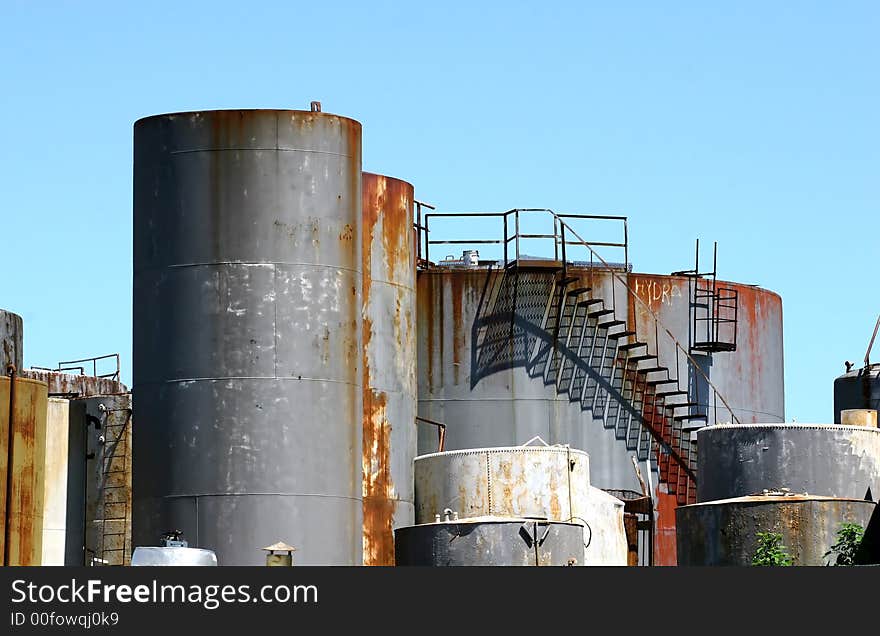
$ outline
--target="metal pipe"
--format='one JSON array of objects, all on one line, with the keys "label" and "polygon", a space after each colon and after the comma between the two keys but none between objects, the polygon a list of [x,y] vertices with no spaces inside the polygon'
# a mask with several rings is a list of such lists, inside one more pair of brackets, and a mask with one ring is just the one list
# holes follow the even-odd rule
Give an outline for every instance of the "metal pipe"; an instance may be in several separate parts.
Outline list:
[{"label": "metal pipe", "polygon": [[443,452],[445,447],[446,425],[442,423],[418,416],[414,417],[417,422],[425,423],[438,427],[438,452]]},{"label": "metal pipe", "polygon": [[10,381],[10,390],[7,431],[6,488],[4,518],[4,551],[3,562],[4,566],[9,565],[10,561],[11,516],[14,462],[14,421],[15,399],[15,381],[17,369],[14,363],[8,363],[7,370]]},{"label": "metal pipe", "polygon": [[878,332],[878,328],[880,328],[880,317],[879,315],[875,326],[865,357],[865,367],[866,369],[870,367],[869,356],[873,346],[876,337]]}]

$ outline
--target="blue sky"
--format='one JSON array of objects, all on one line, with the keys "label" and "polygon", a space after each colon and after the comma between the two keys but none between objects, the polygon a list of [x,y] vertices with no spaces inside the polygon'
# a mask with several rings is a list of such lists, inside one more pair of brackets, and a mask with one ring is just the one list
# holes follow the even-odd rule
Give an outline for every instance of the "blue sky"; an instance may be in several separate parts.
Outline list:
[{"label": "blue sky", "polygon": [[694,238],[719,242],[720,276],[773,289],[783,297],[786,363],[786,415],[802,421],[831,421],[832,383],[846,360],[862,360],[879,308],[875,270],[878,221],[880,6],[874,2],[561,2],[435,3],[23,2],[2,0],[0,4],[0,104],[3,272],[0,276],[0,306],[25,317],[25,364],[50,366],[62,360],[118,351],[123,355],[123,380],[131,381],[131,221],[132,123],[141,116],[179,110],[250,107],[307,109],[310,100],[321,100],[325,111],[351,116],[364,124],[364,169],[406,178],[416,186],[417,197],[449,211],[544,207],[573,212],[623,214],[630,218],[631,259],[637,271],[664,273],[692,266]]}]

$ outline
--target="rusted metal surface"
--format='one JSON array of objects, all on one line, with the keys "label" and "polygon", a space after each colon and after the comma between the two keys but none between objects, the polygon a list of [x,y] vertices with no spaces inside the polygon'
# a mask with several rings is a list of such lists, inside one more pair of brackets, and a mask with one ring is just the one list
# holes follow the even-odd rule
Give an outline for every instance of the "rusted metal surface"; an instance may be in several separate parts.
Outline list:
[{"label": "rusted metal surface", "polygon": [[133,391],[140,433],[134,436],[134,544],[154,545],[169,528],[183,530],[191,545],[213,549],[223,565],[262,565],[261,548],[282,536],[297,546],[300,564],[362,564],[362,426],[363,418],[361,125],[354,120],[321,112],[266,110],[232,110],[168,114],[141,119],[134,126],[134,260]]},{"label": "rusted metal surface", "polygon": [[129,565],[132,555],[131,533],[132,489],[132,459],[133,421],[131,396],[127,394],[120,395],[94,396],[80,400],[85,404],[86,451],[85,528],[85,556],[87,564],[95,563],[105,565]]},{"label": "rusted metal surface", "polygon": [[5,373],[9,364],[14,364],[17,370],[21,370],[23,366],[23,322],[21,317],[16,314],[0,309],[0,372]]},{"label": "rusted metal surface", "polygon": [[[571,399],[572,388],[561,392],[544,377],[530,377],[526,352],[541,342],[553,342],[555,334],[540,333],[541,320],[550,308],[554,274],[537,272],[522,273],[514,283],[498,269],[425,267],[418,275],[419,383],[419,415],[447,423],[447,449],[517,445],[537,434],[552,443],[567,443],[589,451],[593,467],[590,480],[599,488],[640,489],[630,465],[631,443],[603,425],[605,414],[625,405],[607,390],[591,406],[607,404],[600,409],[584,407]],[[738,350],[699,357],[702,369],[742,421],[784,421],[781,300],[774,292],[735,283],[721,283],[738,291]],[[731,420],[726,408],[705,390],[705,381],[689,369],[685,356],[676,354],[675,342],[656,327],[651,313],[606,271],[568,264],[567,276],[575,278],[570,287],[592,287],[589,298],[617,299],[615,314],[658,358],[657,363],[677,372],[683,390],[708,413],[708,422]],[[679,342],[688,343],[692,321],[687,278],[634,273],[619,274],[659,318]],[[675,564],[675,496],[666,496],[668,487],[660,475],[656,444],[651,444],[652,483],[656,484],[658,511],[655,539],[655,564]],[[558,377],[575,377],[569,386],[596,392],[590,375],[558,363]],[[431,452],[436,445],[431,430],[419,431],[419,452]]]},{"label": "rusted metal surface", "polygon": [[115,379],[37,369],[24,369],[20,375],[25,377],[44,382],[48,385],[48,391],[50,395],[56,395],[66,397],[86,397],[94,395],[108,395],[128,392],[127,386]]},{"label": "rusted metal surface", "polygon": [[416,431],[414,421],[416,413],[415,311],[415,248],[412,229],[413,209],[413,186],[401,180],[364,172],[362,189],[363,205],[363,420],[363,560],[365,565],[394,565],[393,527],[413,524],[412,462],[416,452]]},{"label": "rusted metal surface", "polygon": [[860,426],[874,428],[878,428],[878,414],[876,410],[870,409],[845,409],[841,411],[841,424],[845,426]]},{"label": "rusted metal surface", "polygon": [[689,566],[749,566],[754,555],[758,532],[776,532],[782,534],[784,544],[795,565],[821,566],[829,563],[825,555],[836,541],[837,533],[843,523],[855,523],[866,527],[877,504],[863,500],[814,496],[765,496],[761,495],[708,502],[679,507],[676,511],[678,564]]},{"label": "rusted metal surface", "polygon": [[457,521],[426,524],[400,528],[395,530],[397,565],[408,566],[581,566],[584,552],[583,527],[575,523],[551,522],[520,518],[483,517]]},{"label": "rusted metal surface", "polygon": [[[2,540],[2,553],[8,556],[8,565],[40,565],[42,558],[43,508],[45,473],[47,394],[47,386],[43,383],[18,376],[14,381],[14,397],[12,417],[14,435],[12,469],[9,471],[7,460],[9,450],[7,438],[10,420],[9,406],[13,387],[8,376],[0,377],[0,472],[3,476],[2,503],[4,526],[9,525],[9,541],[7,546],[5,532]],[[7,483],[11,488],[11,496],[7,497]]]},{"label": "rusted metal surface", "polygon": [[68,483],[70,404],[67,399],[49,397],[47,405],[45,465],[44,478],[43,527],[41,565],[65,566]]},{"label": "rusted metal surface", "polygon": [[582,561],[589,565],[626,565],[626,544],[623,523],[623,501],[590,486],[590,464],[588,455],[582,451],[561,447],[532,447],[518,446],[451,451],[420,456],[415,459],[416,523],[430,523],[448,507],[464,519],[487,516],[547,518],[552,521],[575,522],[585,525],[585,551]]},{"label": "rusted metal surface", "polygon": [[855,426],[812,424],[752,424],[748,425],[723,425],[704,428],[697,432],[700,459],[697,491],[698,501],[705,502],[749,495],[768,489],[788,488],[793,492],[807,492],[815,495],[875,500],[880,493],[880,429]]}]

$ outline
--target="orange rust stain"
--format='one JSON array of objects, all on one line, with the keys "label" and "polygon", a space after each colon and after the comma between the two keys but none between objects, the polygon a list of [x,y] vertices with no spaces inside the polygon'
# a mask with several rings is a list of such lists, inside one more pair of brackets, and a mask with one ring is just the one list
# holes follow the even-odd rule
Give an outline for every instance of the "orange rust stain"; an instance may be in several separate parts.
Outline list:
[{"label": "orange rust stain", "polygon": [[363,444],[363,565],[394,565],[393,516],[396,506],[390,471],[390,447],[391,427],[386,417],[387,397],[382,391],[366,390],[364,396]]},{"label": "orange rust stain", "polygon": [[459,384],[459,376],[462,357],[462,351],[464,347],[464,333],[465,329],[462,323],[462,312],[463,276],[453,275],[450,278],[451,284],[451,288],[453,345],[452,355],[454,379],[455,384]]},{"label": "orange rust stain", "polygon": [[658,487],[656,494],[657,510],[655,521],[654,554],[654,565],[677,565],[676,534],[675,509],[677,505],[677,500],[675,495],[660,492]]},{"label": "orange rust stain", "polygon": [[[21,378],[15,379],[14,432],[14,462],[11,471],[7,465],[7,446],[9,418],[10,380],[4,376],[0,381],[0,472],[3,476],[0,497],[4,518],[8,515],[11,527],[10,544],[10,565],[40,565],[42,556],[42,536],[48,388],[45,383]],[[12,481],[12,500],[6,504],[6,485],[10,474]],[[0,532],[0,554],[4,548],[4,538]]]}]

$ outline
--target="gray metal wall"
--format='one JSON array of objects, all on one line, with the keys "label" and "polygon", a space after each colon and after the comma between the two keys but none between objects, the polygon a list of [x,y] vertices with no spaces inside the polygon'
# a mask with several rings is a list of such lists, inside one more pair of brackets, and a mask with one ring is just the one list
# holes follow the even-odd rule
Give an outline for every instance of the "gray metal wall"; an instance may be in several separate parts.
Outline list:
[{"label": "gray metal wall", "polygon": [[281,540],[296,546],[299,564],[360,564],[362,559],[362,368],[361,125],[352,119],[321,113],[296,111],[238,110],[169,114],[140,119],[134,127],[134,402],[140,430],[134,437],[134,545],[156,545],[163,531],[181,529],[192,546],[216,550],[220,565],[261,564],[265,557],[259,548]]},{"label": "gray metal wall", "polygon": [[364,404],[363,429],[363,513],[364,517],[363,556],[365,565],[394,565],[393,528],[412,524],[414,519],[413,462],[416,452],[416,417],[415,248],[413,230],[413,186],[404,181],[376,174],[363,173],[363,250],[364,272],[363,290]]},{"label": "gray metal wall", "polygon": [[16,314],[0,309],[0,373],[6,375],[8,366],[11,362],[21,372],[23,364],[23,322],[21,317]]},{"label": "gray metal wall", "polygon": [[842,410],[851,409],[869,409],[880,410],[880,364],[874,364],[867,368],[855,369],[836,378],[834,382],[834,423],[840,423],[840,415]]},{"label": "gray metal wall", "polygon": [[[510,293],[500,271],[439,267],[418,273],[419,376],[419,415],[447,423],[447,450],[522,444],[534,435],[540,435],[549,443],[565,443],[588,452],[591,459],[591,481],[596,487],[641,490],[631,464],[625,440],[619,440],[589,413],[539,378],[531,378],[524,367],[524,352],[535,340],[513,341],[494,348],[486,343],[510,333],[510,318],[499,299]],[[740,295],[739,350],[713,354],[709,377],[727,399],[742,422],[775,422],[784,420],[782,325],[781,300],[774,292],[733,283]],[[687,278],[633,273],[628,275],[629,284],[659,316],[662,323],[687,347],[691,324]],[[617,317],[635,326],[641,340],[648,341],[651,353],[658,351],[653,320],[643,306],[633,301],[619,282],[613,282],[608,272],[595,272],[591,280],[587,269],[569,267],[569,275],[581,277],[571,288],[592,283],[595,298],[604,298],[609,307],[613,286]],[[529,332],[526,323],[540,323],[552,286],[552,273],[521,274],[516,291],[516,319],[519,332]],[[660,364],[675,369],[677,361],[674,346],[660,329]],[[434,430],[419,430],[419,454],[436,451]],[[701,393],[698,401],[708,405],[710,424],[716,419],[715,400]],[[687,388],[688,368],[684,356],[679,357],[678,366],[683,388]],[[719,402],[717,421],[729,421],[730,415]],[[659,482],[655,471],[652,483]]]},{"label": "gray metal wall", "polygon": [[761,493],[763,489],[789,488],[792,492],[826,496],[876,500],[880,494],[880,429],[866,427],[800,424],[752,424],[737,426],[715,426],[702,429],[697,433],[700,458],[698,466],[697,500],[704,502]]},{"label": "gray metal wall", "polygon": [[678,564],[684,566],[749,566],[755,553],[758,532],[777,532],[783,536],[783,543],[795,565],[819,566],[829,564],[825,554],[836,541],[836,536],[843,523],[855,523],[866,527],[875,507],[875,503],[861,500],[818,497],[761,496],[738,498],[683,506],[676,509]]}]

